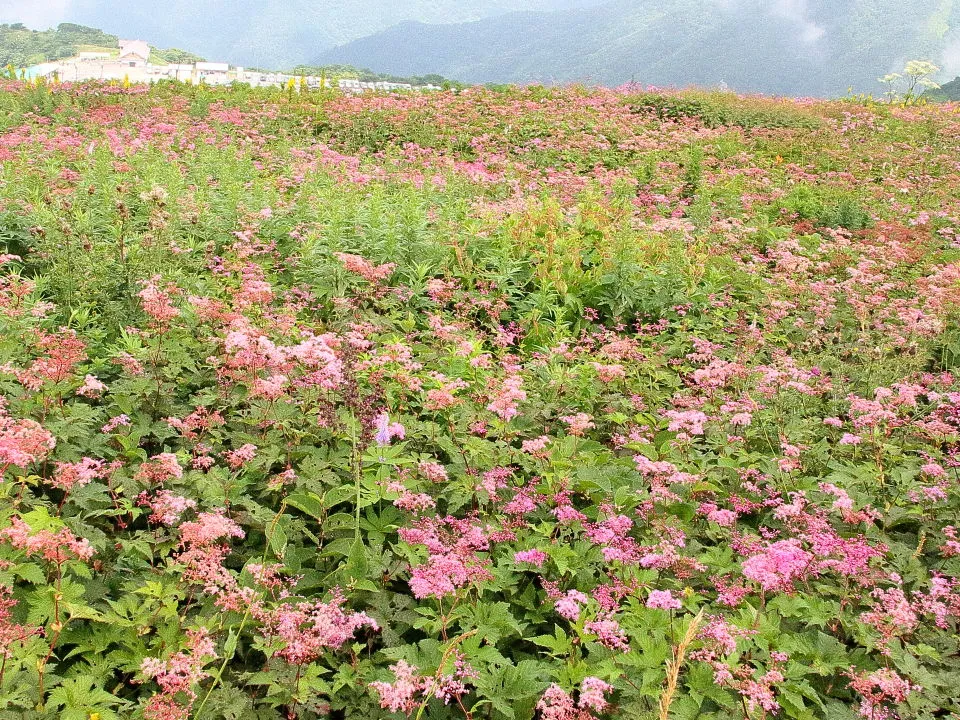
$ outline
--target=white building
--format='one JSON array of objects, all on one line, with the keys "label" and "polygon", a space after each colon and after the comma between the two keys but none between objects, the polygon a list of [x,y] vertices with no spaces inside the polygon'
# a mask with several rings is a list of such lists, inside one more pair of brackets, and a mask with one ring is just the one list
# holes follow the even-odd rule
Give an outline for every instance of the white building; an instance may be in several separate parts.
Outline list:
[{"label": "white building", "polygon": [[229,63],[201,62],[197,62],[195,65],[197,72],[221,72],[225,73],[229,71]]},{"label": "white building", "polygon": [[149,46],[145,41],[137,40],[119,40],[120,52],[119,61],[123,64],[129,67],[141,67],[146,65],[150,55],[150,50]]},{"label": "white building", "polygon": [[175,80],[183,82],[202,82],[209,85],[228,85],[234,83],[248,83],[254,87],[290,87],[291,80],[297,92],[303,88],[338,87],[341,91],[358,94],[366,92],[384,92],[440,89],[433,86],[416,87],[406,83],[380,82],[369,82],[352,79],[334,80],[317,76],[296,76],[285,73],[246,70],[242,67],[231,68],[228,63],[200,62],[193,64],[169,64],[157,65],[149,63],[150,47],[144,40],[119,40],[119,54],[104,52],[82,52],[75,57],[30,68],[31,77],[58,77],[61,81],[74,82],[91,80],[120,81],[135,83],[151,83],[163,80]]}]

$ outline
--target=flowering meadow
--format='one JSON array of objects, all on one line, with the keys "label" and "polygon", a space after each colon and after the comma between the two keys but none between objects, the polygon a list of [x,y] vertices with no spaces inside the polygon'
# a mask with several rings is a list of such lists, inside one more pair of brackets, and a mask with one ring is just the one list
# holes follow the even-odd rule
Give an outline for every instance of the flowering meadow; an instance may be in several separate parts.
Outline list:
[{"label": "flowering meadow", "polygon": [[181,86],[35,85],[7,81],[0,97],[0,718],[134,719],[457,718],[483,720],[960,718],[960,324],[960,107],[950,105],[904,107],[861,100],[794,101],[629,87],[613,90],[518,88],[400,96],[362,96]]}]

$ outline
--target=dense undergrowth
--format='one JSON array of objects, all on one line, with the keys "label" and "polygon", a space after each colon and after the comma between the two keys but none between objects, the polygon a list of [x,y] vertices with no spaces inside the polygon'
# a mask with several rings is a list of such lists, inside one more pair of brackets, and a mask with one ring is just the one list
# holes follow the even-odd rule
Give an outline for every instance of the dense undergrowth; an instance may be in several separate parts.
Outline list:
[{"label": "dense undergrowth", "polygon": [[960,124],[954,105],[909,108],[625,90],[523,89],[383,97],[345,97],[183,87],[29,86],[8,83],[0,92],[0,470],[0,718],[544,718],[944,718],[960,711],[958,487],[960,308]]}]

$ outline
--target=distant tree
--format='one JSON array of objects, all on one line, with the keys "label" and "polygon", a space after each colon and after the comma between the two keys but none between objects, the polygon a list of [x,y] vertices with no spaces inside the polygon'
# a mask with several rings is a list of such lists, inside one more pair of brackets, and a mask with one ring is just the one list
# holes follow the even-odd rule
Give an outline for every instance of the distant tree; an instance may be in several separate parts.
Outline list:
[{"label": "distant tree", "polygon": [[168,63],[183,64],[190,64],[205,61],[205,58],[190,52],[177,48],[163,49],[151,48],[151,53],[161,60]]}]

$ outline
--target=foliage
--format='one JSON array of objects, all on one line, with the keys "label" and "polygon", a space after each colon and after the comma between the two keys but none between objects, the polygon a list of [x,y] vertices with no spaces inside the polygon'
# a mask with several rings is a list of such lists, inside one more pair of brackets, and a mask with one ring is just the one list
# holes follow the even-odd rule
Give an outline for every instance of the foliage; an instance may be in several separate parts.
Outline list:
[{"label": "foliage", "polygon": [[796,128],[815,129],[821,125],[821,119],[815,114],[793,103],[762,98],[743,99],[730,92],[718,92],[687,91],[682,93],[641,93],[629,100],[638,111],[654,111],[660,119],[696,118],[708,127],[737,126],[747,129],[760,128]]},{"label": "foliage", "polygon": [[151,48],[151,54],[150,61],[155,64],[171,63],[182,64],[191,64],[205,61],[204,57],[187,51],[175,48],[165,49]]},{"label": "foliage", "polygon": [[466,87],[462,83],[458,83],[435,73],[423,75],[409,76],[400,76],[377,72],[364,68],[358,68],[347,65],[326,65],[322,66],[310,65],[298,65],[289,72],[295,75],[302,75],[323,76],[336,79],[341,78],[356,79],[365,82],[385,82],[406,83],[414,85],[434,85],[447,89],[454,87]]},{"label": "foliage", "polygon": [[180,85],[43,84],[5,81],[0,102],[0,715],[23,718],[488,718],[497,720],[939,718],[959,713],[960,539],[957,535],[960,425],[960,196],[957,192],[958,115],[935,105],[764,100],[721,95],[536,87],[395,96]]},{"label": "foliage", "polygon": [[55,29],[42,31],[30,30],[21,24],[16,24],[0,24],[0,66],[12,65],[17,68],[76,55],[82,46],[92,46],[102,48],[116,48],[119,39],[100,30],[70,23],[62,23]]}]

